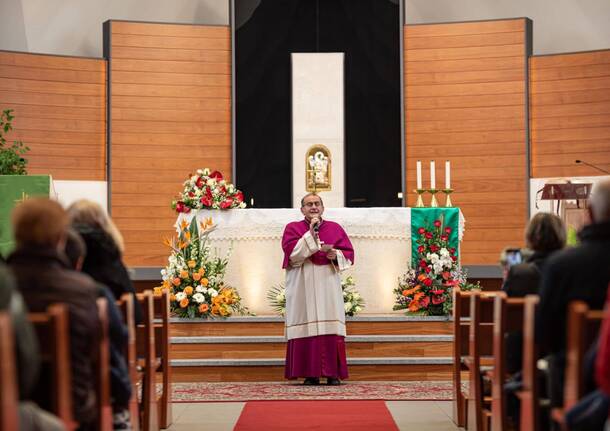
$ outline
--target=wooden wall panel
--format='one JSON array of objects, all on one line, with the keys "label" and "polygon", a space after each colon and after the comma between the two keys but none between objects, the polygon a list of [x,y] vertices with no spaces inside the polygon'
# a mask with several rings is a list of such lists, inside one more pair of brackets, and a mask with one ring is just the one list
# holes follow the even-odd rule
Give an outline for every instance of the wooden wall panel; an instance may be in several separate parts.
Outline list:
[{"label": "wooden wall panel", "polygon": [[452,202],[461,208],[466,218],[466,232],[462,246],[462,264],[497,264],[501,249],[508,245],[522,245],[523,229],[527,219],[527,157],[526,80],[527,56],[530,49],[528,34],[530,23],[526,18],[509,20],[404,26],[406,153],[408,204],[415,205],[415,168],[417,160],[422,160],[424,167],[424,187],[429,187],[429,160],[434,159],[437,163],[437,187],[444,187],[444,161],[452,160]]},{"label": "wooden wall panel", "polygon": [[170,208],[171,201],[182,188],[182,182],[196,169],[206,167],[219,170],[230,180],[232,166],[231,143],[231,72],[230,29],[226,25],[221,27],[110,21],[105,28],[110,67],[111,169],[110,183],[112,215],[126,240],[126,263],[131,266],[162,266],[166,264],[169,250],[162,244],[163,237],[172,235],[176,215]]},{"label": "wooden wall panel", "polygon": [[71,57],[0,51],[0,109],[15,109],[14,132],[9,136],[10,140],[22,140],[30,149],[28,156],[28,172],[32,174],[49,174],[58,180],[106,180],[106,62],[102,59]]},{"label": "wooden wall panel", "polygon": [[610,171],[610,50],[543,56],[535,56],[530,59],[530,116],[531,138],[531,177],[560,177],[602,175],[602,173],[588,166],[575,164],[575,160],[580,159]]}]

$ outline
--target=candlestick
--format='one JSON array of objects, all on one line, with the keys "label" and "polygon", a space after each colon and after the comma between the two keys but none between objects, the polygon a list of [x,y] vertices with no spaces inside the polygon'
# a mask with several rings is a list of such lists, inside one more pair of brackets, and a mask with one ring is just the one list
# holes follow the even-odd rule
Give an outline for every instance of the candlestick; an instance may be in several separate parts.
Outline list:
[{"label": "candlestick", "polygon": [[417,160],[416,165],[416,175],[417,181],[416,179],[417,184],[417,188],[418,190],[422,189],[422,168],[421,161],[419,160]]},{"label": "candlestick", "polygon": [[446,197],[445,203],[445,207],[452,207],[452,203],[450,197],[451,192],[452,194],[453,189],[447,188],[442,190]]},{"label": "candlestick", "polygon": [[431,207],[438,207],[438,203],[436,198],[435,195],[439,190],[431,188],[431,189],[426,190],[432,195],[430,206]]},{"label": "candlestick", "polygon": [[422,208],[420,207],[425,207],[424,202],[423,204],[422,194],[426,192],[426,190],[425,189],[417,188],[419,189],[415,189],[414,192],[417,193],[417,199],[415,207]]},{"label": "candlestick", "polygon": [[435,172],[435,162],[433,159],[430,163],[430,188],[432,189],[436,189]]},{"label": "candlestick", "polygon": [[445,189],[449,189],[451,188],[450,181],[450,162],[448,159],[445,164]]}]

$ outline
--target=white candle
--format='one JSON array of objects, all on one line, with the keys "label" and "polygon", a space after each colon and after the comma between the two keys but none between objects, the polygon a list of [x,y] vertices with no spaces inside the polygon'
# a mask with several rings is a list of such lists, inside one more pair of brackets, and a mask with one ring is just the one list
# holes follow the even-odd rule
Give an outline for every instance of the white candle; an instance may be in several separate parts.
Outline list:
[{"label": "white candle", "polygon": [[422,189],[422,167],[420,159],[419,161],[418,159],[416,163],[417,181],[417,189]]},{"label": "white candle", "polygon": [[251,198],[250,202],[250,206],[253,207],[254,207],[254,198]]},{"label": "white candle", "polygon": [[450,183],[450,162],[448,159],[445,164],[445,187],[446,189],[450,189],[451,188]]},{"label": "white candle", "polygon": [[432,189],[436,189],[435,174],[435,162],[433,159],[430,163],[430,188]]}]

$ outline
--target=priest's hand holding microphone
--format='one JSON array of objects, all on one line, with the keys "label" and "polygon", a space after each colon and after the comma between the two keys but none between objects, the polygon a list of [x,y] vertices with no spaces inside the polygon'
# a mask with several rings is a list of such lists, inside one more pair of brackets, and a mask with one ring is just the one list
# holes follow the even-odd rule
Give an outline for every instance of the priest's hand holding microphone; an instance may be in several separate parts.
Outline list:
[{"label": "priest's hand holding microphone", "polygon": [[[313,216],[310,221],[310,233],[318,242],[319,238],[319,229],[321,221],[318,216]],[[321,250],[326,253],[327,258],[332,261],[336,260],[337,256],[336,248],[335,250],[332,244],[321,244]]]}]

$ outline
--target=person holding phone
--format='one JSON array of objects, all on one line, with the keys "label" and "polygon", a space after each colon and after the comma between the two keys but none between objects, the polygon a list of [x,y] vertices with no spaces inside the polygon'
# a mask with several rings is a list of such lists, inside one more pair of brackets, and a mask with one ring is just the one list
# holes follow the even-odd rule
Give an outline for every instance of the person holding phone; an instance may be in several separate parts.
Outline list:
[{"label": "person holding phone", "polygon": [[344,339],[346,334],[344,304],[341,286],[340,272],[354,264],[354,250],[348,236],[339,224],[322,218],[324,210],[322,199],[317,194],[311,193],[304,196],[301,201],[301,211],[305,219],[287,224],[282,239],[282,248],[284,252],[283,267],[286,271],[286,327],[287,347],[285,369],[285,378],[290,379],[305,378],[304,385],[318,385],[321,377],[327,377],[327,385],[339,385],[340,381],[348,377]]}]

